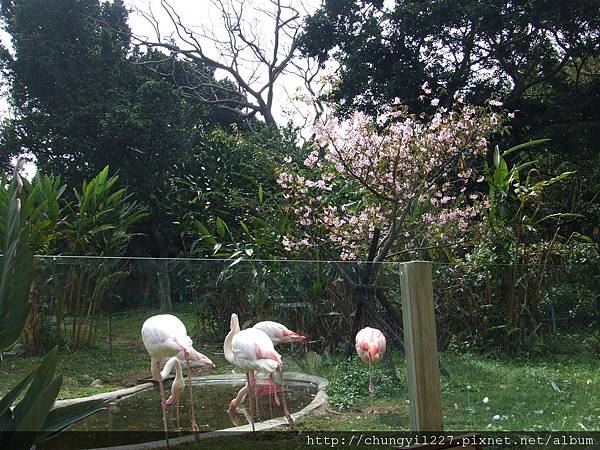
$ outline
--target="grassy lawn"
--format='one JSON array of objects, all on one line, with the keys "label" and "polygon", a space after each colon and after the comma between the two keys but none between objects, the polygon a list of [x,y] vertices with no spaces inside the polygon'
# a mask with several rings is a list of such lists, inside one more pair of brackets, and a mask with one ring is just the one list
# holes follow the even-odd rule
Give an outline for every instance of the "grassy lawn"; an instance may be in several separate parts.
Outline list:
[{"label": "grassy lawn", "polygon": [[[443,358],[452,376],[442,378],[442,397],[445,429],[460,431],[506,431],[515,430],[600,431],[600,360],[589,355],[574,357],[551,357],[533,360],[485,357],[481,355],[446,353]],[[302,425],[308,430],[322,430],[324,425],[331,431],[390,430],[410,430],[405,372],[403,367],[398,370],[398,383],[389,379],[381,367],[378,371],[379,391],[383,392],[375,403],[376,414],[366,414],[370,404],[367,397],[358,395],[346,409],[338,410],[333,406],[306,420]],[[366,395],[367,372],[357,360],[348,365],[343,364],[338,367],[343,383],[336,383],[340,378],[339,373],[331,378],[332,386],[329,390],[332,403],[355,395],[353,375],[358,374],[357,379],[364,380],[360,384]]]},{"label": "grassy lawn", "polygon": [[[528,430],[600,430],[600,359],[585,353],[573,356],[550,356],[543,358],[521,359],[485,356],[467,353],[444,353],[444,360],[452,376],[441,379],[445,430]],[[366,414],[370,404],[367,389],[368,373],[366,366],[355,357],[349,364],[342,358],[322,358],[310,352],[305,358],[286,358],[287,370],[308,372],[327,377],[331,382],[328,392],[332,404],[298,423],[299,427],[307,431],[394,430],[410,430],[409,411],[404,364],[401,355],[393,355],[397,368],[397,380],[392,379],[382,366],[377,367],[375,414]],[[156,311],[138,311],[116,316],[113,321],[113,354],[109,355],[105,329],[98,329],[97,349],[60,354],[58,371],[65,377],[59,398],[70,398],[108,391],[137,384],[139,379],[149,377],[149,358],[142,344],[139,333],[143,321]],[[0,370],[0,393],[4,393],[24,375],[38,364],[41,358],[21,358],[6,358]],[[209,356],[218,367],[213,373],[232,373],[232,367],[224,361],[221,344],[197,348]],[[176,312],[191,330],[195,327],[192,313]],[[92,381],[100,379],[101,386],[91,387]]]}]

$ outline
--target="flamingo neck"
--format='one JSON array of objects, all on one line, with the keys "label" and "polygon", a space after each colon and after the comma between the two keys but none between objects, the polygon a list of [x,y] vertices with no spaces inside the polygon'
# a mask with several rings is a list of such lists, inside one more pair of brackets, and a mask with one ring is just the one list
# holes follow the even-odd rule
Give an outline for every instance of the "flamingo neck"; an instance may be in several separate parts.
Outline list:
[{"label": "flamingo neck", "polygon": [[159,365],[160,361],[158,359],[151,357],[151,372],[153,379],[157,381],[162,380]]},{"label": "flamingo neck", "polygon": [[175,370],[176,374],[174,380],[183,382],[183,377],[181,364],[176,355],[168,360],[160,374],[162,380],[166,379],[172,371],[173,366],[175,366]]},{"label": "flamingo neck", "polygon": [[233,358],[232,343],[234,335],[240,331],[239,321],[238,320],[237,315],[233,314],[232,313],[230,327],[230,331],[227,335],[224,342],[224,355],[227,361],[233,364]]},{"label": "flamingo neck", "polygon": [[234,334],[233,330],[231,330],[226,337],[224,343],[224,354],[225,358],[229,363],[233,363],[232,341],[233,339]]}]

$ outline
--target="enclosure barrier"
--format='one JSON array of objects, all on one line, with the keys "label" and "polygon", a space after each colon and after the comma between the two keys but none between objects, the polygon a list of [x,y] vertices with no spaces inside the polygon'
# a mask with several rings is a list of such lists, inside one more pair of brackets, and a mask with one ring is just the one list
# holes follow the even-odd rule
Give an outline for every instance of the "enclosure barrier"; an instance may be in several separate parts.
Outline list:
[{"label": "enclosure barrier", "polygon": [[402,307],[406,361],[407,365],[407,378],[410,406],[410,413],[411,429],[417,431],[441,431],[443,427],[442,418],[441,392],[439,363],[433,298],[432,267],[430,262],[415,262],[401,263],[400,269],[401,277]]}]

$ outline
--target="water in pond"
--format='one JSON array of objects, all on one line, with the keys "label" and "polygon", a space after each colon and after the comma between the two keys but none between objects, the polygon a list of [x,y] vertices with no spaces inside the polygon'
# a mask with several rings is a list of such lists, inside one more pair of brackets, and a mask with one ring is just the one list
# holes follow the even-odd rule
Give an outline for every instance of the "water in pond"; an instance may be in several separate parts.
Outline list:
[{"label": "water in pond", "polygon": [[[103,443],[94,441],[94,447],[131,443],[136,443],[164,438],[164,434],[159,434],[163,429],[162,414],[160,404],[159,388],[156,386],[112,403],[107,409],[99,412],[69,427],[67,431],[90,432],[97,437],[102,437]],[[194,382],[194,396],[196,419],[201,432],[205,432],[248,424],[247,410],[248,398],[235,414],[228,414],[227,410],[230,402],[243,385],[241,381],[229,383],[221,381]],[[298,411],[310,403],[315,397],[317,390],[314,384],[286,381],[286,402],[291,413]],[[187,386],[180,401],[180,423],[182,430],[177,431],[175,404],[167,408],[168,427],[173,437],[190,434],[191,423],[189,403],[189,392]],[[257,422],[283,416],[283,409],[267,396],[260,397]],[[91,433],[76,433],[83,438]],[[170,387],[165,385],[166,395],[169,395]],[[109,434],[113,434],[115,439],[110,438]],[[261,379],[257,377],[259,384]]]}]

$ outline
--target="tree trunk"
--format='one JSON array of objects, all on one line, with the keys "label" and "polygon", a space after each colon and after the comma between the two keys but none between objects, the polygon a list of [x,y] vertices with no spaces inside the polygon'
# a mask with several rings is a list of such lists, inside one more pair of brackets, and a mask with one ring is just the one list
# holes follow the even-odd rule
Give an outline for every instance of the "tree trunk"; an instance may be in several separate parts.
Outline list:
[{"label": "tree trunk", "polygon": [[39,333],[40,328],[39,323],[38,311],[39,307],[39,295],[40,291],[38,285],[36,274],[34,269],[29,297],[30,305],[30,309],[25,328],[25,332],[30,338],[27,351],[31,354],[39,354],[41,351],[41,345]]},{"label": "tree trunk", "polygon": [[172,309],[171,292],[170,279],[170,275],[168,269],[168,261],[162,259],[157,262],[158,272],[158,295],[160,302],[160,310],[164,312],[168,312]]},{"label": "tree trunk", "polygon": [[[157,267],[158,285],[158,290],[157,294],[160,302],[160,307],[161,311],[166,312],[172,310],[170,275],[168,268],[168,261],[165,259],[161,259],[156,262]],[[151,230],[153,238],[159,249],[159,254],[161,258],[165,258],[169,257],[169,246],[165,239],[162,235],[157,225],[153,223]]]}]

